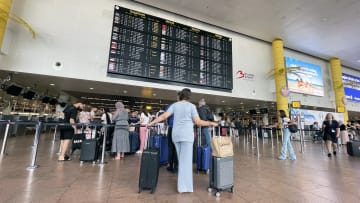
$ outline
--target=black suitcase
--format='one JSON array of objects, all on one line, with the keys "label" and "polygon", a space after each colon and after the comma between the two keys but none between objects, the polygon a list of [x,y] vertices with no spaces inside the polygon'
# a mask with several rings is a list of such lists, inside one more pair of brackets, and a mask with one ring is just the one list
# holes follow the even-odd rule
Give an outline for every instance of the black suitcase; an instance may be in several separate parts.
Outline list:
[{"label": "black suitcase", "polygon": [[[159,171],[160,163],[160,156],[159,149],[157,148],[150,148],[152,149],[147,149],[143,151],[141,159],[140,171],[139,184],[139,188],[138,192],[140,193],[143,189],[150,189],[152,194],[153,193],[155,192],[158,180]],[[149,137],[149,133],[147,137],[148,139]],[[147,146],[149,146],[149,143],[147,143]],[[149,129],[148,132],[150,131]]]},{"label": "black suitcase", "polygon": [[80,160],[81,162],[88,161],[95,163],[97,161],[99,153],[99,143],[97,139],[89,139],[87,140],[83,140],[81,147]]},{"label": "black suitcase", "polygon": [[359,156],[360,158],[360,141],[350,141],[352,142],[347,142],[347,153],[351,156]]}]

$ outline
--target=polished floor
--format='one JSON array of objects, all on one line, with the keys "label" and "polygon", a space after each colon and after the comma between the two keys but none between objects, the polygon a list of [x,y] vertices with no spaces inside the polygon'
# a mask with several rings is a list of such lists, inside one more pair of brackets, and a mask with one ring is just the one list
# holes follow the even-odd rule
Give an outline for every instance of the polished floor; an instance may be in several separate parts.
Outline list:
[{"label": "polished floor", "polygon": [[186,194],[177,194],[176,189],[177,176],[168,172],[164,166],[160,168],[158,187],[154,195],[146,191],[137,194],[140,159],[140,155],[129,155],[123,160],[117,161],[106,158],[107,164],[103,165],[86,163],[81,165],[78,160],[79,153],[74,153],[72,162],[57,162],[57,153],[59,145],[58,136],[54,141],[52,133],[42,133],[36,163],[39,167],[33,170],[26,170],[31,163],[33,138],[32,134],[18,136],[9,138],[7,148],[7,155],[0,158],[0,202],[62,202],[66,203],[75,202],[174,202],[307,202],[360,202],[360,158],[351,157],[346,154],[345,148],[341,149],[336,157],[328,158],[321,144],[305,143],[304,153],[300,153],[300,142],[294,141],[293,145],[297,151],[297,161],[286,160],[282,161],[276,159],[281,145],[277,143],[277,139],[259,139],[259,156],[257,156],[256,139],[246,141],[243,136],[234,139],[235,154],[234,158],[235,184],[234,193],[223,192],[219,198],[207,192],[208,180],[208,175],[194,173],[194,192]]}]

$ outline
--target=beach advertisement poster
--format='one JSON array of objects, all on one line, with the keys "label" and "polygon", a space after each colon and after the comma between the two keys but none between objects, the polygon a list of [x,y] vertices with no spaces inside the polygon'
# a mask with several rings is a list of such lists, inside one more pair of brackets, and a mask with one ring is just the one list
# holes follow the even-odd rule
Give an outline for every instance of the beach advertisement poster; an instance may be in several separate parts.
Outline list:
[{"label": "beach advertisement poster", "polygon": [[292,92],[311,95],[320,96],[324,96],[324,88],[321,68],[320,66],[292,58],[288,57],[285,57],[285,64],[288,69],[291,69],[287,73],[287,77],[288,89]]}]

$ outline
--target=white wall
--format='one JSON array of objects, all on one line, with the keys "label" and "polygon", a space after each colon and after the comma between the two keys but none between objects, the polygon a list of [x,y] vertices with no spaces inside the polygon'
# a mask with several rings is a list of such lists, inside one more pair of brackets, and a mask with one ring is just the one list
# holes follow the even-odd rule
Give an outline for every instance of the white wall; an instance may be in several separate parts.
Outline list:
[{"label": "white wall", "polygon": [[[154,9],[141,6],[129,1],[99,0],[95,1],[79,0],[14,0],[13,7],[13,12],[22,17],[30,23],[38,33],[38,37],[34,41],[28,32],[19,26],[11,26],[14,34],[12,46],[8,56],[0,56],[0,69],[32,73],[115,83],[177,90],[181,87],[171,85],[121,79],[108,77],[106,73],[113,13],[113,8],[115,4],[187,25],[233,38],[233,60],[234,88],[232,93],[192,88],[192,91],[208,94],[271,101],[276,101],[274,80],[265,76],[273,68],[271,44],[230,32],[192,20]],[[286,55],[320,65],[323,71],[325,86],[325,97],[306,96],[299,94],[292,94],[293,100],[301,100],[303,104],[308,105],[328,107],[332,108],[334,104],[334,94],[331,87],[327,86],[326,79],[330,78],[329,64],[321,60],[291,51],[285,51]],[[253,80],[238,79],[236,73],[239,69],[254,76]],[[63,62],[62,70],[55,70],[54,63],[58,61]]]}]

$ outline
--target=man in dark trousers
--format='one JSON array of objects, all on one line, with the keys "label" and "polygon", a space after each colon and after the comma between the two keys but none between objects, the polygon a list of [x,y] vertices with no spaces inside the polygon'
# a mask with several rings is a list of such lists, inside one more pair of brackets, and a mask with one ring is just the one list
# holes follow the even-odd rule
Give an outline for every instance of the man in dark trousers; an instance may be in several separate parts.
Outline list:
[{"label": "man in dark trousers", "polygon": [[[198,104],[199,104],[199,108],[198,111],[200,119],[206,121],[214,121],[214,118],[209,106],[207,105],[206,104],[205,99],[201,99]],[[201,135],[204,136],[205,136],[207,146],[208,145],[211,149],[211,138],[209,130],[209,128],[207,125],[205,128],[205,126],[201,128]]]},{"label": "man in dark trousers", "polygon": [[[70,158],[66,153],[68,149],[72,139],[75,133],[76,134],[77,133],[77,129],[76,125],[72,125],[74,126],[63,126],[61,130],[60,131],[60,140],[62,140],[61,150],[60,154],[58,158],[58,161],[67,161],[71,160]],[[78,111],[82,111],[82,110],[84,106],[81,102],[77,102],[72,105],[67,105],[63,111],[64,115],[64,123],[67,124],[75,124],[76,122]]]},{"label": "man in dark trousers", "polygon": [[[172,133],[173,125],[174,115],[172,115],[168,118],[167,122],[168,126],[168,161],[169,165],[167,168],[167,170],[173,173],[176,173],[178,169],[178,160],[175,146],[172,140]],[[177,96],[177,100],[179,100],[179,96]],[[168,107],[169,108],[171,105]]]}]

